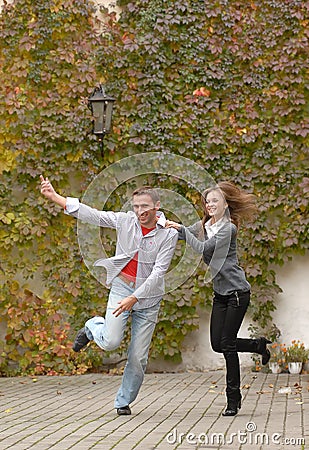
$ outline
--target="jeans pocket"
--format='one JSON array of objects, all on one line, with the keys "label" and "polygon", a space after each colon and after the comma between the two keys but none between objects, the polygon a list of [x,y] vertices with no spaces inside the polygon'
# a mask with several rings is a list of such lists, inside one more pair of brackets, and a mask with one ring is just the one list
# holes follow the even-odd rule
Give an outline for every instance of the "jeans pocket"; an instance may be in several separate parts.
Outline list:
[{"label": "jeans pocket", "polygon": [[157,323],[158,319],[159,310],[160,308],[160,304],[157,304],[152,307],[142,310],[139,311],[143,311],[145,319],[150,322]]},{"label": "jeans pocket", "polygon": [[250,293],[249,291],[247,292],[243,292],[237,293],[236,291],[235,295],[238,306],[244,307],[247,308],[250,302]]},{"label": "jeans pocket", "polygon": [[250,300],[250,292],[241,292],[235,291],[231,298],[230,299],[230,305],[235,308],[240,308],[238,307],[246,308],[248,307]]}]

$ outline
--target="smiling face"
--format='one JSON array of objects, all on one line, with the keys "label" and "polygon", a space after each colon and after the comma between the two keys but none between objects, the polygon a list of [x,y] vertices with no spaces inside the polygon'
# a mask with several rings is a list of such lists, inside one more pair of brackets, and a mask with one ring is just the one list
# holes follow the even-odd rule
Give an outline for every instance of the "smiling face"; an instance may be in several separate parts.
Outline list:
[{"label": "smiling face", "polygon": [[220,190],[216,189],[215,190],[211,190],[207,195],[205,201],[205,206],[208,214],[211,218],[212,219],[212,223],[214,223],[219,220],[224,216],[226,208],[227,208],[227,204],[223,195]]},{"label": "smiling face", "polygon": [[146,228],[154,228],[156,225],[156,215],[158,208],[159,210],[160,203],[159,201],[155,203],[154,202],[150,195],[146,194],[139,195],[133,195],[133,209],[141,225]]}]

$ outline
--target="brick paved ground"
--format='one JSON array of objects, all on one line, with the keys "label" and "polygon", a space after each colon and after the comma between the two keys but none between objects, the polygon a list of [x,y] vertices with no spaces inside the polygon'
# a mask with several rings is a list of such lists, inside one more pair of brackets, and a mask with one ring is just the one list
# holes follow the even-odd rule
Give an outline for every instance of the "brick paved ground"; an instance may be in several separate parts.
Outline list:
[{"label": "brick paved ground", "polygon": [[[243,370],[243,406],[238,415],[231,418],[221,417],[225,404],[223,371],[212,371],[203,373],[147,374],[140,395],[132,405],[132,416],[118,417],[113,408],[113,401],[121,380],[119,376],[95,374],[67,377],[0,378],[0,450],[12,449],[17,450],[68,450],[108,449],[126,450],[135,449],[184,450],[204,448],[219,449],[263,450],[274,449],[282,450],[309,448],[309,375],[270,374],[254,373]],[[279,387],[291,386],[291,394],[278,394]]]}]

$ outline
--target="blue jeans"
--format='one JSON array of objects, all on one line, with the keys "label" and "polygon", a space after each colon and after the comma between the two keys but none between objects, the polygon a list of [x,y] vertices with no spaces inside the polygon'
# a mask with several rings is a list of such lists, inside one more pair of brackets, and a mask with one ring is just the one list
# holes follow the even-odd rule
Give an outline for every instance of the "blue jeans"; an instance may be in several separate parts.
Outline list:
[{"label": "blue jeans", "polygon": [[154,306],[146,309],[126,311],[116,317],[113,312],[121,300],[134,292],[134,288],[125,283],[124,281],[117,277],[113,281],[109,296],[105,318],[98,316],[88,320],[85,325],[86,333],[88,338],[95,341],[98,346],[104,350],[114,350],[119,346],[123,338],[125,329],[129,317],[131,314],[131,339],[128,350],[128,358],[122,379],[122,383],[117,394],[115,401],[115,409],[126,406],[133,402],[137,396],[143,381],[148,359],[148,353],[156,323],[160,306],[160,302]]}]

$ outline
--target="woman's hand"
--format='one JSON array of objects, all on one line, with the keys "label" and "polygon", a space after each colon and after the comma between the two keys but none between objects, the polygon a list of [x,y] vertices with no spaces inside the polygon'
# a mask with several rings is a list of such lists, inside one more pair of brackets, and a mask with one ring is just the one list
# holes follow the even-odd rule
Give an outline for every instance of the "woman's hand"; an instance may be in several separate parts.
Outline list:
[{"label": "woman's hand", "polygon": [[165,227],[168,228],[175,228],[176,230],[180,230],[180,229],[182,225],[173,221],[166,220]]}]

